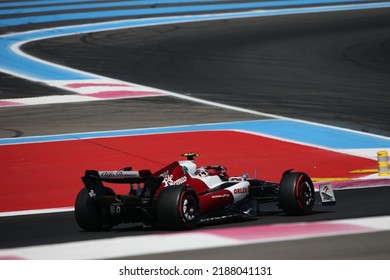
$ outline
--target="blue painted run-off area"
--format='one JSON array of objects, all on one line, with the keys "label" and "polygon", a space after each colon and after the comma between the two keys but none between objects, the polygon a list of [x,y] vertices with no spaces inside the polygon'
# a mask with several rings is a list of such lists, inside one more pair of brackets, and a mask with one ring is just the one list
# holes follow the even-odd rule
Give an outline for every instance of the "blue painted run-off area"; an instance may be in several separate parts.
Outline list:
[{"label": "blue painted run-off area", "polygon": [[[38,61],[16,53],[13,47],[17,44],[22,44],[26,42],[48,38],[91,32],[95,32],[107,30],[130,28],[134,28],[144,26],[212,20],[242,18],[271,16],[336,11],[390,7],[390,3],[378,2],[373,3],[314,7],[303,7],[275,10],[259,10],[236,13],[225,13],[229,10],[223,10],[223,14],[198,15],[169,17],[148,18],[90,24],[32,31],[0,36],[0,71],[31,80],[37,80],[43,82],[53,80],[77,80],[94,79],[98,77],[91,73],[87,73],[64,67],[46,63],[43,61]],[[187,12],[200,11],[198,6],[186,6],[187,10],[191,7],[193,8]],[[62,15],[54,15],[51,20],[56,21],[61,20]],[[313,3],[318,3],[323,0],[305,0],[306,4]],[[267,2],[251,2],[251,5],[262,5]],[[122,12],[119,10],[111,11],[115,17]],[[335,0],[325,0],[320,3],[333,3]],[[88,13],[82,13],[83,18],[88,18]],[[147,9],[148,13],[153,13],[154,9]],[[281,3],[286,1],[274,1],[271,3]],[[100,14],[99,17],[109,16],[107,14]],[[336,3],[342,3],[342,1],[337,0]],[[206,8],[203,12],[208,12]],[[14,20],[23,20],[21,18]],[[295,1],[287,1],[292,3]]]},{"label": "blue painted run-off area", "polygon": [[[364,0],[291,0],[269,1],[219,4],[197,5],[200,2],[208,2],[206,1],[189,1],[185,0],[180,3],[177,1],[168,1],[171,4],[193,3],[195,5],[181,6],[183,5],[165,7],[145,8],[134,8],[129,6],[134,6],[134,0],[129,3],[125,2],[101,3],[67,5],[65,8],[60,6],[55,7],[29,8],[4,11],[4,15],[11,14],[15,14],[69,10],[66,12],[48,15],[19,16],[15,18],[1,19],[0,26],[14,26],[35,23],[44,23],[58,21],[64,21],[86,19],[94,19],[114,17],[145,16],[151,16],[168,14],[189,13],[197,12],[206,13],[242,9],[278,8],[288,6],[290,7],[308,5],[326,5],[338,3],[355,3]],[[145,2],[149,2],[149,5],[166,4],[167,1],[157,1],[153,2],[149,1],[136,1],[135,3],[141,5]],[[94,8],[111,8],[100,11],[91,11],[87,10],[74,12],[68,11],[82,9],[91,9]],[[120,9],[112,9],[116,7],[123,7]]]},{"label": "blue painted run-off area", "polygon": [[357,149],[380,148],[390,148],[390,138],[383,137],[330,127],[303,122],[290,120],[257,120],[253,121],[232,122],[212,124],[205,124],[182,126],[141,129],[122,130],[97,132],[66,134],[60,135],[27,137],[0,139],[0,145],[5,145],[62,141],[89,139],[96,138],[117,137],[160,134],[182,132],[215,131],[227,130],[234,131],[239,131],[277,138],[309,145],[322,147],[332,149]]}]

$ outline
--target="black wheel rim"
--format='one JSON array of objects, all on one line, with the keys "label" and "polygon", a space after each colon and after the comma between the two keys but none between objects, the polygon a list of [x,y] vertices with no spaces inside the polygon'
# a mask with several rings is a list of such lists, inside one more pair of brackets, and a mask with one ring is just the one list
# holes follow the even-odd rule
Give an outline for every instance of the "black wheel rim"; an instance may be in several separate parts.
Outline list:
[{"label": "black wheel rim", "polygon": [[299,205],[302,210],[308,210],[312,208],[314,202],[313,195],[313,191],[311,186],[309,182],[305,180],[301,180],[303,181],[299,181],[299,184],[297,190],[298,191],[297,196],[297,201]]},{"label": "black wheel rim", "polygon": [[198,211],[198,205],[196,199],[190,194],[186,194],[188,195],[184,195],[182,200],[181,207],[181,215],[183,220],[186,224],[190,224],[197,223]]}]

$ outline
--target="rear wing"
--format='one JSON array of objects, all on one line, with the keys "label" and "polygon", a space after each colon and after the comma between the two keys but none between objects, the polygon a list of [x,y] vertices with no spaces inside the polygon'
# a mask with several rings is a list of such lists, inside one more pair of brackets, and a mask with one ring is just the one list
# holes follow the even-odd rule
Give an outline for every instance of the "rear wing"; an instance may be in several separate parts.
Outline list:
[{"label": "rear wing", "polygon": [[92,191],[98,195],[104,195],[104,187],[102,182],[117,183],[122,184],[129,183],[130,185],[135,184],[139,185],[140,183],[144,183],[152,174],[150,170],[146,170],[132,171],[131,168],[127,168],[120,170],[103,171],[91,170],[86,170],[85,175],[81,178],[86,188],[90,191]]},{"label": "rear wing", "polygon": [[145,181],[152,174],[150,170],[141,170],[137,171],[127,170],[120,170],[102,171],[90,170],[86,170],[84,177],[82,177],[83,182],[86,180],[99,180],[104,182],[119,183],[140,183]]}]

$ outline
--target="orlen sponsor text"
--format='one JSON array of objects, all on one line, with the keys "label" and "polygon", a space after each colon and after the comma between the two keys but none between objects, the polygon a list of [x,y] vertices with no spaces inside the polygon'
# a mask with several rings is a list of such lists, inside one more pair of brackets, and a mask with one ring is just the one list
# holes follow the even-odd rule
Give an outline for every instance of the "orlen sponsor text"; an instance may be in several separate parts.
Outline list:
[{"label": "orlen sponsor text", "polygon": [[238,188],[234,189],[234,194],[243,194],[248,192],[247,188]]}]

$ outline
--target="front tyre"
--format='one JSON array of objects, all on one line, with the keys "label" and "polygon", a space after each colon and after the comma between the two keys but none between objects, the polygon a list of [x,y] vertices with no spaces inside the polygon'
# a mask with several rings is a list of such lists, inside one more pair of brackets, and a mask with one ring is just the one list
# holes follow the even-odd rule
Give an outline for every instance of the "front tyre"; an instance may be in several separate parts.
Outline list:
[{"label": "front tyre", "polygon": [[173,186],[169,186],[163,189],[160,194],[157,205],[157,217],[161,226],[165,228],[177,230],[191,229],[197,226],[199,222],[199,199],[195,190],[189,186],[175,185]]},{"label": "front tyre", "polygon": [[280,185],[279,190],[279,207],[288,215],[303,215],[311,213],[315,201],[315,197],[314,186],[310,178],[307,174],[300,172],[290,172],[283,174]]}]

